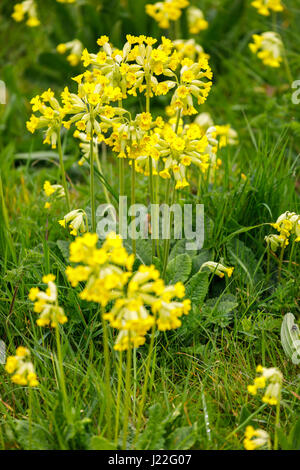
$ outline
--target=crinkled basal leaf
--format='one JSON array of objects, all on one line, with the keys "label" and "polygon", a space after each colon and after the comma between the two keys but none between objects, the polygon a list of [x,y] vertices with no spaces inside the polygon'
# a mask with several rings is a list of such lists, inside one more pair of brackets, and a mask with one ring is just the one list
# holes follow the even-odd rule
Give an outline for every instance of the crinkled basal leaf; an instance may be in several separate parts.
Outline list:
[{"label": "crinkled basal leaf", "polygon": [[186,285],[186,297],[190,299],[192,303],[193,307],[198,307],[202,305],[207,294],[209,286],[209,277],[207,272],[199,272],[191,277]]},{"label": "crinkled basal leaf", "polygon": [[300,364],[300,333],[298,325],[296,325],[294,315],[291,313],[287,313],[284,317],[281,327],[281,340],[282,346],[286,355],[291,359],[294,364]]},{"label": "crinkled basal leaf", "polygon": [[191,272],[192,266],[192,261],[190,256],[186,254],[182,254],[177,256],[170,261],[167,266],[167,278],[168,282],[172,283],[181,282],[185,282],[188,278]]},{"label": "crinkled basal leaf", "polygon": [[260,281],[263,277],[263,272],[260,266],[258,266],[258,262],[252,250],[248,247],[240,240],[236,238],[237,239],[232,240],[226,244],[227,248],[228,257],[230,264],[234,266],[236,275],[238,275],[239,279],[246,284],[250,283],[252,285]]}]

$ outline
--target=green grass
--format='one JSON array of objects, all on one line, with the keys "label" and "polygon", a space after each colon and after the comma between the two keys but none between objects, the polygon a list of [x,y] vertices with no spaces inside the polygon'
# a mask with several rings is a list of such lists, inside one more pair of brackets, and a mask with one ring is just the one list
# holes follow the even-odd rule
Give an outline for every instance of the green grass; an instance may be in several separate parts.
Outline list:
[{"label": "green grass", "polygon": [[[291,245],[285,250],[281,280],[278,279],[278,257],[271,257],[269,278],[267,274],[267,257],[264,237],[274,230],[267,225],[287,210],[300,214],[299,193],[299,128],[300,107],[291,102],[292,88],[284,66],[275,71],[265,67],[247,48],[253,33],[272,29],[272,20],[258,15],[246,0],[192,1],[204,10],[211,27],[197,38],[210,55],[214,76],[214,85],[207,101],[200,110],[211,114],[216,125],[229,123],[239,134],[239,144],[221,149],[218,155],[223,163],[213,183],[203,182],[199,201],[205,205],[206,234],[204,248],[193,256],[191,274],[196,274],[203,261],[223,259],[226,265],[235,267],[234,275],[227,281],[210,276],[208,291],[183,321],[182,328],[157,335],[154,349],[155,366],[150,368],[149,386],[139,435],[136,428],[150,341],[133,352],[133,362],[127,449],[243,449],[244,430],[247,424],[267,430],[274,440],[275,408],[268,406],[263,407],[259,396],[253,397],[247,393],[247,385],[254,381],[256,364],[279,368],[284,377],[280,418],[279,449],[299,449],[300,397],[299,366],[293,364],[285,355],[280,342],[280,327],[284,313],[291,312],[299,319],[299,246],[289,263]],[[60,92],[82,68],[74,70],[55,51],[56,44],[77,37],[92,51],[100,34],[109,34],[115,45],[122,46],[126,34],[150,34],[159,37],[159,29],[144,13],[144,1],[80,1],[78,6],[62,5],[49,0],[40,3],[40,18],[45,27],[30,29],[11,20],[11,1],[0,2],[0,77],[7,85],[8,103],[0,106],[0,337],[11,355],[20,344],[30,348],[40,383],[39,387],[31,390],[12,384],[8,375],[0,364],[0,449],[67,449],[114,448],[113,440],[108,438],[106,406],[109,397],[105,388],[103,341],[103,329],[97,305],[79,300],[77,289],[71,289],[64,271],[68,263],[65,248],[72,239],[57,222],[65,213],[61,203],[53,207],[49,216],[44,209],[43,183],[60,181],[58,159],[42,142],[41,133],[29,134],[24,126],[30,112],[29,101],[31,97],[50,87]],[[41,284],[42,275],[50,271],[57,275],[60,302],[70,320],[60,330],[69,409],[68,415],[63,408],[54,330],[38,328],[28,293],[30,288]],[[63,136],[65,162],[73,207],[89,208],[89,173],[86,167],[78,167],[79,151],[70,132]],[[300,77],[299,33],[300,10],[296,0],[286,0],[287,11],[278,16],[278,30],[282,34],[294,81]],[[113,349],[115,331],[109,330],[111,370],[110,383],[115,423],[119,356]],[[118,195],[118,174],[115,156],[109,153],[102,170]],[[126,394],[125,383],[121,380],[120,428],[117,444],[121,449]],[[137,175],[137,202],[146,203],[147,178]],[[181,193],[182,202],[197,203],[196,185]],[[104,202],[103,189],[96,175],[96,204]],[[166,102],[157,98],[153,110],[158,115]],[[149,250],[143,246],[137,250],[146,260]],[[184,16],[181,25],[183,36],[188,37]],[[126,177],[126,190],[130,195],[130,171]],[[140,112],[140,104],[132,106],[134,112]],[[172,243],[173,254],[181,248]],[[126,364],[123,353],[123,379]]]}]

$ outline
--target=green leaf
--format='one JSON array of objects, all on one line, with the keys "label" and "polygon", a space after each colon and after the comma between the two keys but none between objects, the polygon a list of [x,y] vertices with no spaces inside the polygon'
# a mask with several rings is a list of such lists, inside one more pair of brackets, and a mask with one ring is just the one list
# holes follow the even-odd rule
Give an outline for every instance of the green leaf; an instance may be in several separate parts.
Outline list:
[{"label": "green leaf", "polygon": [[193,276],[186,285],[186,297],[191,300],[193,306],[198,307],[202,305],[207,294],[209,286],[209,274],[206,272],[199,272]]},{"label": "green leaf", "polygon": [[231,265],[235,266],[235,273],[245,284],[249,283],[252,285],[260,281],[264,276],[261,266],[257,267],[258,262],[252,250],[248,247],[239,239],[234,239],[227,243],[228,258]]},{"label": "green leaf", "polygon": [[171,450],[187,450],[191,448],[195,443],[197,436],[197,422],[192,427],[190,426],[182,427],[177,429],[171,433],[168,439],[167,448]]},{"label": "green leaf", "polygon": [[[186,253],[186,245],[187,241],[184,239],[180,240],[178,240],[172,248],[172,249],[169,256],[169,261],[176,257],[178,255]],[[188,252],[190,256],[193,256],[197,254],[196,250],[191,250]]]},{"label": "green leaf", "polygon": [[69,248],[70,242],[63,240],[57,240],[57,242],[56,243],[61,253],[66,261],[70,260],[69,259]]},{"label": "green leaf", "polygon": [[89,448],[91,450],[115,450],[117,449],[116,445],[112,442],[101,436],[98,436],[94,435],[96,436],[92,436],[90,441]]},{"label": "green leaf", "polygon": [[206,249],[202,250],[201,249],[200,253],[195,256],[192,257],[192,274],[194,274],[198,272],[203,264],[208,261],[212,260],[212,254],[210,250]]},{"label": "green leaf", "polygon": [[168,283],[185,282],[188,278],[191,272],[192,266],[192,261],[189,255],[185,253],[177,256],[168,263],[166,272],[167,276]]},{"label": "green leaf", "polygon": [[208,300],[204,306],[202,310],[203,315],[205,319],[208,324],[213,324],[223,328],[227,327],[230,323],[232,318],[232,312],[238,305],[237,299],[234,295],[230,294],[226,294],[219,298],[213,298]]},{"label": "green leaf", "polygon": [[166,425],[162,418],[162,407],[160,403],[156,403],[149,408],[149,418],[145,429],[140,435],[137,442],[137,449],[142,450],[158,450],[164,448],[165,440],[164,436],[166,431],[165,427]]}]

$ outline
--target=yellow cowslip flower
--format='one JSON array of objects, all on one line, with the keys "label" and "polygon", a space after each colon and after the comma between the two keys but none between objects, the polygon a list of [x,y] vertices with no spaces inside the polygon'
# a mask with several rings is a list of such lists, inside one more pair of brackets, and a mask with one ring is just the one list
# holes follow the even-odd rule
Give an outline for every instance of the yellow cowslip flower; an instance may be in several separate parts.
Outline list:
[{"label": "yellow cowslip flower", "polygon": [[276,252],[279,247],[287,246],[289,243],[289,239],[293,234],[295,237],[295,242],[300,241],[300,216],[294,212],[285,211],[287,212],[281,214],[278,218],[275,223],[269,224],[278,231],[280,235],[274,234],[265,237],[265,241],[270,247],[272,251]]},{"label": "yellow cowslip flower", "polygon": [[63,219],[59,220],[59,224],[66,229],[66,225],[70,230],[70,234],[76,236],[80,233],[85,233],[88,229],[88,223],[87,216],[84,210],[80,209],[77,209],[72,211],[65,215]]},{"label": "yellow cowslip flower", "polygon": [[74,39],[74,40],[64,43],[59,44],[56,48],[57,52],[61,54],[66,54],[64,53],[69,52],[67,59],[71,66],[76,66],[80,63],[83,50],[83,46],[81,42],[78,39]]},{"label": "yellow cowslip flower", "polygon": [[[164,125],[162,129],[156,129],[157,142],[151,147],[158,152],[163,162],[163,169],[159,170],[159,175],[165,179],[169,179],[173,175],[176,182],[176,189],[181,189],[190,184],[186,178],[186,168],[193,164],[205,173],[209,167],[215,164],[217,147],[217,142],[213,137],[214,128],[208,129],[204,134],[197,125],[193,124],[183,126],[179,125],[176,133],[174,118],[169,123]],[[138,157],[137,163],[138,169],[140,164],[140,160]]]},{"label": "yellow cowslip flower", "polygon": [[[85,288],[79,295],[84,300],[97,302],[104,306],[113,298],[119,296],[131,273],[132,266],[134,259],[133,255],[128,255],[122,244],[122,239],[117,235],[113,233],[109,234],[106,239],[101,248],[97,247],[98,238],[97,234],[92,234],[88,233],[83,236],[77,238],[70,246],[70,261],[76,263],[82,263],[74,268],[69,266],[66,271],[67,278],[71,283],[73,287],[77,286],[80,281],[87,281]],[[122,268],[126,268],[129,272],[124,272]]]},{"label": "yellow cowslip flower", "polygon": [[45,292],[36,287],[31,288],[28,296],[31,301],[35,302],[34,307],[34,311],[40,315],[36,323],[39,326],[47,326],[49,325],[54,328],[58,327],[58,324],[63,324],[67,322],[67,318],[62,307],[59,307],[58,303],[57,288],[54,282],[56,277],[52,274],[50,274],[43,277],[42,281],[48,286]]},{"label": "yellow cowslip flower", "polygon": [[209,113],[203,112],[205,113],[201,113],[195,118],[194,123],[198,125],[204,132],[209,128],[214,127],[215,131],[214,136],[218,141],[218,147],[220,148],[224,147],[228,145],[237,145],[239,141],[238,140],[238,135],[236,131],[232,128],[230,124],[222,125],[214,125],[213,121]]},{"label": "yellow cowslip flower", "polygon": [[197,62],[204,58],[204,59],[208,60],[209,59],[209,55],[205,53],[201,45],[200,45],[196,43],[195,39],[191,39],[187,40],[177,40],[173,41],[173,44],[177,52],[179,61],[181,62],[185,59],[187,58],[192,60],[193,62]]},{"label": "yellow cowslip flower", "polygon": [[40,112],[39,116],[32,114],[31,118],[26,124],[28,130],[32,133],[41,128],[47,128],[44,141],[45,144],[51,144],[52,148],[56,148],[57,140],[57,136],[63,124],[63,120],[67,112],[61,107],[52,90],[49,89],[41,95],[34,96],[31,101],[33,113]]},{"label": "yellow cowslip flower", "polygon": [[[163,121],[161,117],[156,118],[154,121],[150,113],[141,113],[136,116],[134,121],[123,118],[125,124],[118,124],[114,126],[111,135],[105,139],[105,143],[111,147],[113,151],[117,153],[118,158],[123,158],[134,159],[142,165],[141,159],[146,159],[150,156],[152,157],[153,167],[153,174],[157,174],[156,170],[156,163],[160,157],[158,150],[154,148],[157,141],[157,138],[154,132],[148,132],[153,131],[159,126],[163,125]],[[135,170],[139,171],[142,169],[137,165]]]},{"label": "yellow cowslip flower", "polygon": [[120,116],[127,112],[122,108],[109,106],[109,102],[114,102],[122,99],[122,94],[120,88],[109,85],[109,80],[98,70],[94,69],[92,72],[88,71],[72,79],[78,84],[78,90],[77,94],[69,92],[68,86],[65,88],[61,95],[64,106],[64,110],[65,114],[69,114],[69,120],[63,122],[64,126],[68,128],[75,122],[77,130],[86,132],[88,141],[91,137],[92,129],[93,131],[93,137],[98,136],[98,138],[103,140],[103,136],[102,132],[106,131],[115,123],[120,121]]},{"label": "yellow cowslip flower", "polygon": [[251,450],[262,449],[262,448],[270,450],[271,448],[271,442],[269,434],[265,431],[260,429],[255,429],[251,426],[247,426],[245,432],[245,437],[243,442],[246,450]]},{"label": "yellow cowslip flower", "polygon": [[256,396],[258,389],[266,389],[263,396],[262,401],[271,405],[277,405],[280,401],[281,393],[283,378],[282,373],[276,368],[266,368],[259,365],[256,370],[261,375],[255,378],[254,384],[248,386],[247,388],[249,393]]},{"label": "yellow cowslip flower", "polygon": [[157,21],[160,28],[165,29],[170,28],[170,21],[176,21],[180,18],[183,9],[189,5],[189,0],[165,0],[152,4],[146,4],[146,13]]},{"label": "yellow cowslip flower", "polygon": [[225,125],[215,125],[216,133],[216,137],[219,141],[219,148],[226,147],[224,146],[231,145],[236,145],[239,143],[238,136],[237,132],[229,125],[231,124],[227,124]]},{"label": "yellow cowslip flower", "polygon": [[[60,198],[65,196],[64,188],[60,185],[57,184],[53,185],[47,180],[46,180],[43,185],[44,193],[47,198],[55,199]],[[43,208],[49,209],[51,207],[51,203],[47,200]]]},{"label": "yellow cowslip flower", "polygon": [[189,115],[198,114],[194,106],[194,98],[196,98],[198,105],[203,104],[206,100],[212,86],[212,72],[207,60],[204,57],[195,63],[190,59],[184,59],[181,63],[182,66],[180,72],[180,82],[176,89],[171,101],[171,106],[176,110],[180,110],[183,115]]},{"label": "yellow cowslip flower", "polygon": [[253,1],[252,1],[251,5],[258,10],[258,13],[264,16],[269,16],[270,14],[270,10],[276,12],[280,12],[284,10],[283,6],[281,2],[281,0],[255,0]]},{"label": "yellow cowslip flower", "polygon": [[154,266],[147,266],[141,265],[136,273],[131,273],[134,260],[134,256],[128,254],[123,246],[121,237],[113,233],[109,234],[100,249],[97,247],[98,235],[89,233],[77,239],[70,245],[70,262],[81,263],[74,267],[69,266],[66,271],[67,276],[73,287],[77,286],[79,282],[86,281],[86,286],[79,296],[84,300],[98,302],[105,308],[109,302],[113,302],[111,309],[104,314],[104,319],[108,320],[111,326],[118,329],[119,333],[114,348],[118,350],[123,350],[129,347],[137,347],[145,342],[145,336],[149,329],[156,323],[159,330],[165,330],[181,326],[180,316],[188,313],[191,307],[189,299],[175,300],[184,298],[185,292],[183,284],[179,282],[173,286],[166,286]]},{"label": "yellow cowslip flower", "polygon": [[234,270],[234,267],[227,267],[220,263],[217,263],[212,261],[208,261],[208,262],[203,263],[200,269],[200,272],[203,268],[207,267],[212,273],[216,274],[221,278],[223,278],[225,274],[230,278],[231,277]]},{"label": "yellow cowslip flower", "polygon": [[282,236],[288,238],[293,234],[295,234],[298,238],[300,234],[299,232],[300,216],[294,212],[292,212],[286,211],[286,212],[280,215],[276,221],[275,224],[271,224],[280,234]]},{"label": "yellow cowslip flower", "polygon": [[[56,184],[57,185],[52,185],[49,181],[45,181],[43,187],[45,196],[52,199],[55,198],[60,198],[65,196],[64,188],[60,185]],[[44,207],[45,209],[49,209],[51,207],[51,203],[48,201],[46,201]]]},{"label": "yellow cowslip flower", "polygon": [[190,6],[187,10],[187,20],[190,34],[198,34],[199,32],[208,28],[208,23],[205,19],[202,10],[193,6]]},{"label": "yellow cowslip flower", "polygon": [[258,58],[261,59],[264,64],[268,66],[278,68],[282,62],[283,48],[283,44],[281,38],[278,33],[272,32],[266,32],[259,35],[255,33],[252,37],[254,42],[249,44],[249,48],[253,53],[257,54]]},{"label": "yellow cowslip flower", "polygon": [[[143,336],[154,323],[154,318],[156,318],[158,329],[165,330],[179,327],[181,324],[179,317],[189,312],[190,308],[190,301],[177,302],[172,299],[176,298],[183,298],[186,292],[182,283],[178,283],[173,286],[165,286],[163,281],[160,277],[159,271],[152,266],[147,266],[141,265],[138,270],[133,276],[128,283],[125,296],[117,300],[114,306],[110,312],[105,314],[104,318],[110,321],[111,326],[120,329],[124,329],[129,331],[133,330]],[[150,317],[145,305],[150,307],[154,317]]]},{"label": "yellow cowslip flower", "polygon": [[40,25],[40,22],[37,16],[36,5],[34,1],[35,0],[25,0],[24,2],[18,3],[14,5],[14,11],[11,16],[17,22],[22,22],[27,15],[27,19],[26,24],[30,27],[35,27]]},{"label": "yellow cowslip flower", "polygon": [[114,48],[109,44],[107,37],[98,39],[98,43],[102,49],[96,54],[91,54],[85,50],[82,58],[85,67],[91,66],[107,78],[109,85],[120,89],[122,93],[122,98],[126,98],[128,94],[136,96],[137,92],[143,93],[147,93],[152,96],[153,92],[157,95],[165,94],[169,89],[175,86],[174,80],[167,80],[162,84],[156,79],[155,75],[160,76],[165,75],[173,78],[174,73],[179,63],[177,53],[173,52],[173,46],[172,41],[164,37],[161,38],[163,44],[153,47],[158,41],[151,37],[126,35],[127,41],[121,51]]},{"label": "yellow cowslip flower", "polygon": [[76,2],[76,0],[57,0],[58,3],[64,3],[71,4]]},{"label": "yellow cowslip flower", "polygon": [[10,375],[13,374],[11,378],[12,382],[19,385],[34,387],[38,386],[39,383],[35,372],[34,367],[31,361],[29,361],[30,355],[30,351],[26,348],[21,346],[17,348],[15,356],[9,356],[6,361],[5,369]]},{"label": "yellow cowslip flower", "polygon": [[286,237],[279,235],[275,234],[271,234],[267,236],[265,236],[265,240],[267,244],[271,249],[274,252],[276,252],[279,247],[287,246],[289,243],[288,239]]},{"label": "yellow cowslip flower", "polygon": [[[82,152],[82,156],[78,162],[79,167],[80,166],[84,165],[84,163],[90,160],[90,150],[91,152],[90,138],[88,138],[87,134],[83,132],[81,132],[77,129],[73,134],[74,137],[80,140],[79,146]],[[104,139],[104,135],[102,138],[102,135],[99,135],[93,138],[93,140],[94,145],[93,146],[93,153],[96,158],[98,157],[98,144],[102,142]]]}]

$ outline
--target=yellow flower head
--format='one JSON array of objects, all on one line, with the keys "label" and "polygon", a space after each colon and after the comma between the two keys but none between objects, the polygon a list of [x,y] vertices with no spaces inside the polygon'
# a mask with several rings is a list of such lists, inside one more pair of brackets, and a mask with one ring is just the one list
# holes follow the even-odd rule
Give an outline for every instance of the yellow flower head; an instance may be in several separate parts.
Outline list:
[{"label": "yellow flower head", "polygon": [[20,385],[34,387],[38,386],[39,383],[35,372],[34,367],[31,361],[29,361],[30,355],[30,351],[26,348],[22,346],[19,346],[16,351],[16,356],[9,356],[6,361],[5,370],[12,376],[11,378],[12,382]]}]

